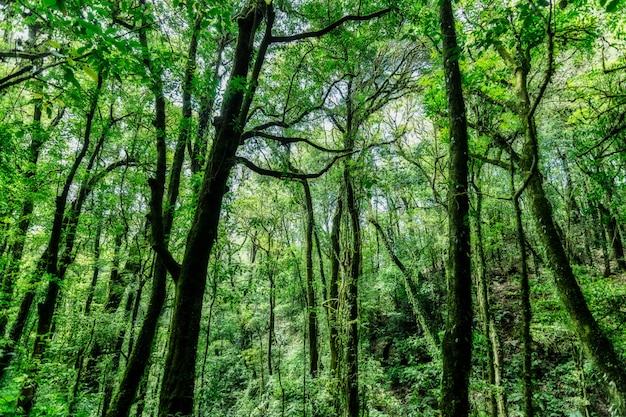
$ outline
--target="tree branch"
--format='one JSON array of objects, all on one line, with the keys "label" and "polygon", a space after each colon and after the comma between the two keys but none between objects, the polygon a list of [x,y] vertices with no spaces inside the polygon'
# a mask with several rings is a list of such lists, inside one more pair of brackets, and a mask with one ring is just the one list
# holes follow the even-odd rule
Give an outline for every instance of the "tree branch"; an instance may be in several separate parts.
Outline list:
[{"label": "tree branch", "polygon": [[158,244],[153,244],[152,248],[157,254],[161,260],[172,277],[174,283],[177,283],[180,274],[181,266],[174,258],[167,248],[162,245]]},{"label": "tree branch", "polygon": [[[623,123],[626,113],[622,113],[619,118],[618,125],[613,127],[604,137],[595,144],[587,149],[587,150],[583,152],[578,154],[577,157],[581,157],[586,155],[590,153],[595,149],[601,146],[606,142],[611,139],[618,134],[626,129],[626,123]],[[607,146],[604,150],[605,150],[609,147]]]},{"label": "tree branch", "polygon": [[284,137],[263,132],[260,131],[256,132],[252,132],[248,132],[247,138],[258,137],[271,140],[277,141],[284,145],[291,143],[304,143],[314,148],[324,152],[333,153],[344,153],[350,151],[346,149],[332,149],[326,148],[311,141],[305,138],[295,137]]},{"label": "tree branch", "polygon": [[[46,70],[60,65],[66,64],[68,60],[63,60],[55,62],[40,67],[35,70],[35,65],[28,65],[13,73],[6,76],[0,80],[0,93],[7,88],[20,83],[36,76]],[[74,59],[74,61],[79,62],[84,58],[90,55],[91,51]]]},{"label": "tree branch", "polygon": [[471,153],[470,156],[473,159],[496,166],[497,166],[503,169],[509,170],[510,166],[503,161],[494,159],[481,155],[475,153]]},{"label": "tree branch", "polygon": [[368,15],[360,16],[362,15],[347,15],[320,30],[300,33],[298,34],[287,36],[274,36],[270,39],[272,43],[287,43],[309,38],[315,38],[320,37],[328,33],[349,21],[367,21],[384,15],[390,12],[393,8],[387,8]]},{"label": "tree branch", "polygon": [[353,151],[351,152],[335,156],[322,170],[316,173],[301,173],[282,171],[277,171],[260,167],[256,165],[251,161],[242,157],[237,157],[237,162],[245,166],[254,172],[260,175],[268,176],[280,179],[297,180],[301,180],[317,178],[329,171],[335,163],[341,159],[353,154],[357,151]]},{"label": "tree branch", "polygon": [[49,56],[52,52],[31,53],[20,51],[9,51],[7,52],[0,52],[0,58],[16,58],[32,60],[39,59]]}]

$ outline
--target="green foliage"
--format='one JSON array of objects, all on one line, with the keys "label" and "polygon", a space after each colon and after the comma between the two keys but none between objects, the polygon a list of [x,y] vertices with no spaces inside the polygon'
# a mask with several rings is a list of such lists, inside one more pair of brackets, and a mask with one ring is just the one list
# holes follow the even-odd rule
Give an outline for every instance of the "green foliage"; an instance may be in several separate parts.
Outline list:
[{"label": "green foliage", "polygon": [[[371,22],[348,22],[323,37],[269,46],[238,155],[281,174],[320,172],[353,141],[350,157],[339,158],[324,175],[310,179],[317,239],[313,257],[321,372],[314,378],[308,375],[304,243],[305,217],[301,182],[259,176],[238,165],[231,176],[208,273],[197,364],[196,403],[201,416],[332,416],[342,412],[343,381],[330,374],[328,295],[332,259],[340,260],[340,302],[345,302],[345,275],[350,263],[348,218],[344,205],[339,255],[332,252],[330,237],[334,213],[343,192],[343,167],[353,176],[361,215],[363,268],[359,281],[360,386],[364,416],[435,416],[438,412],[440,362],[433,358],[414,313],[404,278],[367,218],[379,221],[395,255],[402,261],[435,321],[444,317],[445,293],[447,156],[448,132],[436,2],[398,1],[393,12]],[[241,2],[148,2],[145,11],[132,1],[97,3],[47,0],[38,5],[7,1],[0,27],[0,196],[0,268],[14,262],[10,249],[20,236],[19,225],[25,201],[34,203],[12,296],[1,301],[12,323],[27,290],[36,290],[36,306],[45,291],[37,265],[48,242],[58,196],[85,136],[86,116],[99,76],[105,80],[92,125],[91,145],[70,189],[69,204],[89,177],[86,161],[92,158],[95,173],[129,156],[134,164],[117,168],[96,184],[81,215],[71,260],[56,313],[54,337],[42,362],[31,363],[32,337],[23,336],[0,392],[0,415],[12,414],[22,385],[33,365],[39,367],[37,402],[32,415],[95,416],[101,408],[102,391],[87,392],[76,359],[97,342],[107,347],[95,369],[116,384],[148,306],[154,255],[146,218],[155,162],[152,88],[155,75],[146,71],[137,31],[145,23],[150,54],[164,83],[166,103],[166,161],[171,164],[181,126],[191,127],[169,246],[175,261],[184,259],[188,229],[194,219],[203,172],[190,170],[189,149],[198,151],[202,161],[212,142],[226,90]],[[623,358],[626,351],[624,278],[607,246],[613,275],[601,279],[603,229],[613,217],[622,230],[626,221],[626,174],[624,170],[624,21],[618,0],[596,2],[577,0],[552,5],[556,60],[553,77],[534,115],[542,151],[538,162],[570,260],[591,264],[574,269],[588,304]],[[519,415],[522,402],[517,238],[510,201],[510,164],[523,150],[524,120],[520,120],[515,68],[528,58],[530,98],[534,100],[547,69],[544,20],[551,2],[516,1],[509,4],[464,1],[455,3],[459,14],[460,60],[466,97],[474,180],[481,192],[482,214],[477,218],[478,197],[472,189],[473,223],[481,222],[492,311],[502,348],[503,383],[499,388],[487,381],[490,344],[478,320],[475,329],[471,402],[475,416],[485,416],[490,393],[506,393],[511,416]],[[601,377],[582,354],[544,263],[545,257],[524,193],[521,200],[529,248],[533,315],[535,404],[539,415],[607,415]],[[345,15],[364,15],[388,6],[389,2],[272,1],[277,21],[272,33],[277,37],[322,28]],[[156,411],[175,285],[169,279],[167,299],[148,373],[146,415]],[[197,63],[192,76],[192,120],[181,123],[182,84],[193,23],[200,12],[202,17]],[[115,264],[122,271],[123,301],[117,312],[105,312]],[[6,89],[3,79],[30,65],[46,69]],[[235,78],[229,87],[251,93],[249,78]],[[114,368],[113,351],[123,333],[121,367]],[[95,262],[93,239],[98,226],[102,228],[100,255]],[[30,161],[30,144],[43,141],[36,163]],[[339,319],[341,343],[346,341],[344,305]],[[204,138],[197,138],[201,115],[209,121]],[[35,59],[11,57],[12,52],[43,55]],[[38,26],[36,39],[28,40],[28,27]],[[85,313],[86,298],[94,291],[90,314]],[[114,240],[122,234],[124,242],[116,255]],[[100,275],[93,289],[90,281],[97,266]],[[36,107],[42,110],[41,122],[33,122]],[[525,175],[518,171],[514,181],[519,187]],[[601,202],[610,214],[596,214]],[[95,144],[103,137],[102,147],[97,155]],[[270,335],[272,304],[274,333]]]}]

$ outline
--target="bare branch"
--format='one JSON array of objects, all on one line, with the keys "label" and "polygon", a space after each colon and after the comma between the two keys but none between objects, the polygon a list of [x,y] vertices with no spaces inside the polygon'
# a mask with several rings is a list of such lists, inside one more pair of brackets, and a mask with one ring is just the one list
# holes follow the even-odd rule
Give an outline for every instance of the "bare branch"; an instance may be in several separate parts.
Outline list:
[{"label": "bare branch", "polygon": [[595,144],[583,152],[578,154],[577,157],[581,157],[587,155],[595,149],[601,146],[606,142],[613,138],[618,134],[626,129],[626,123],[624,123],[624,119],[626,115],[626,113],[622,113],[619,118],[619,124],[611,129],[604,137]]},{"label": "bare branch", "polygon": [[31,53],[20,51],[9,51],[7,52],[0,52],[0,58],[15,58],[32,60],[39,59],[49,56],[52,52],[35,53]]},{"label": "bare branch", "polygon": [[328,33],[349,21],[367,21],[384,15],[390,12],[393,8],[387,8],[368,15],[360,16],[362,15],[347,15],[320,30],[300,33],[298,34],[287,36],[274,36],[270,39],[272,43],[287,43],[309,38],[315,38],[320,37]]},{"label": "bare branch", "polygon": [[280,179],[301,180],[311,179],[320,177],[331,169],[334,164],[341,159],[356,153],[356,151],[351,152],[335,156],[322,170],[316,173],[300,173],[284,171],[277,171],[259,167],[249,160],[242,157],[237,157],[237,161],[256,173],[261,175],[268,176]]},{"label": "bare branch", "polygon": [[349,151],[346,149],[334,149],[326,148],[311,141],[305,138],[295,137],[285,137],[274,135],[264,132],[249,132],[248,138],[257,137],[277,141],[283,144],[296,143],[305,143],[310,146],[321,151],[331,153],[344,153]]}]

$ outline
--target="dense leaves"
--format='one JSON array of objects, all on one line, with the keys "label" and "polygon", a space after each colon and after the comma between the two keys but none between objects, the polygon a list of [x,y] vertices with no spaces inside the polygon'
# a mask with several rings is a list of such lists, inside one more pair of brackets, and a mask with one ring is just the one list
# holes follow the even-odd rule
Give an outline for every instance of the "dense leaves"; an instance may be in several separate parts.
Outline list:
[{"label": "dense leaves", "polygon": [[[618,0],[519,0],[506,2],[452,1],[458,47],[446,48],[438,15],[441,2],[277,0],[102,1],[0,1],[0,415],[111,416],[141,415],[260,416],[435,416],[464,401],[456,415],[499,416],[624,416],[626,345],[626,164],[626,80],[624,3]],[[458,64],[465,111],[456,115],[445,99],[452,81],[443,69]],[[473,350],[464,375],[458,365],[459,338]],[[468,149],[456,155],[461,117],[467,119]],[[450,256],[472,260],[469,274],[456,274]],[[471,246],[463,246],[454,231],[470,228]],[[458,296],[475,314],[457,317]],[[468,159],[467,172],[454,177],[459,156]],[[468,393],[448,387],[469,382]],[[472,289],[453,293],[460,283]]]}]

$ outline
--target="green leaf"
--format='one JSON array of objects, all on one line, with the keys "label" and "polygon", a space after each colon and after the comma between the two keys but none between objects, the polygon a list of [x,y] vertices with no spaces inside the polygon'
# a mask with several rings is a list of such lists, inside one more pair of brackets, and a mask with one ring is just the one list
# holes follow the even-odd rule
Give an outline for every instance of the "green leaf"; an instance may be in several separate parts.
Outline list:
[{"label": "green leaf", "polygon": [[80,83],[79,83],[75,77],[74,72],[69,67],[65,67],[64,70],[64,80],[68,82],[75,86],[76,88],[81,89]]},{"label": "green leaf", "polygon": [[613,12],[617,9],[618,3],[619,5],[620,0],[611,0],[606,6],[605,10],[607,11],[605,12]]},{"label": "green leaf", "polygon": [[97,82],[98,80],[98,74],[92,69],[89,66],[85,65],[84,64],[83,69],[87,75],[95,81]]},{"label": "green leaf", "polygon": [[53,40],[49,40],[45,42],[45,44],[52,47],[57,49],[61,49],[61,44],[58,42]]}]

